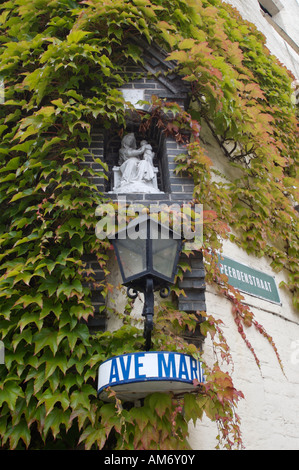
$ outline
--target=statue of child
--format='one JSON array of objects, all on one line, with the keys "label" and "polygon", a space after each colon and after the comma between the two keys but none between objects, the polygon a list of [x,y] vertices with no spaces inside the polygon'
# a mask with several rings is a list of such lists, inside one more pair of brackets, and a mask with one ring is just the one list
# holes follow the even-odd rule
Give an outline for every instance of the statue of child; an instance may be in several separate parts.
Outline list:
[{"label": "statue of child", "polygon": [[144,148],[143,158],[147,161],[153,165],[153,160],[155,155],[153,151],[152,152],[152,147],[146,140],[142,140],[140,144],[141,148]]}]

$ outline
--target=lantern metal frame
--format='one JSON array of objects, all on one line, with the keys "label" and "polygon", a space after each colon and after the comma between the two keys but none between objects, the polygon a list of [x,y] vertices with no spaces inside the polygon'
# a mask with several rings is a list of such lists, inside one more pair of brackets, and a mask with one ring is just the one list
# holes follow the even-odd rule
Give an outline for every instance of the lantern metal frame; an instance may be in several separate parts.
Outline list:
[{"label": "lantern metal frame", "polygon": [[[127,294],[129,298],[134,299],[138,296],[138,292],[144,293],[144,306],[142,316],[145,316],[144,327],[144,337],[146,341],[146,350],[149,350],[151,346],[151,336],[154,325],[154,292],[159,290],[161,298],[166,298],[170,292],[170,284],[173,284],[177,273],[179,257],[182,250],[182,240],[180,235],[151,217],[146,215],[138,217],[132,221],[123,229],[116,233],[112,241],[123,281],[123,285],[127,287]],[[125,240],[128,232],[128,228],[133,229],[142,224],[146,224],[145,251],[145,257],[146,261],[144,270],[127,277],[124,270],[118,246],[118,239]],[[157,233],[161,233],[165,229],[169,235],[169,239],[177,241],[176,250],[172,261],[173,263],[171,275],[167,276],[153,268],[153,241],[160,238],[150,238],[154,227]]]}]

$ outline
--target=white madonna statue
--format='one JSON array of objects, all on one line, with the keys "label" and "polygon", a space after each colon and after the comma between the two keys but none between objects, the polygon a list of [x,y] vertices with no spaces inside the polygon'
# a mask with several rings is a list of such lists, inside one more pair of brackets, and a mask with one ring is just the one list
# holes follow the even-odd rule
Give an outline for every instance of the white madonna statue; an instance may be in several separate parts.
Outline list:
[{"label": "white madonna statue", "polygon": [[157,175],[158,169],[153,166],[153,162],[154,154],[151,145],[145,140],[141,141],[139,150],[138,150],[134,133],[130,133],[123,138],[121,144],[121,148],[119,151],[119,167],[113,167],[114,181],[113,193],[161,193],[157,186]]}]

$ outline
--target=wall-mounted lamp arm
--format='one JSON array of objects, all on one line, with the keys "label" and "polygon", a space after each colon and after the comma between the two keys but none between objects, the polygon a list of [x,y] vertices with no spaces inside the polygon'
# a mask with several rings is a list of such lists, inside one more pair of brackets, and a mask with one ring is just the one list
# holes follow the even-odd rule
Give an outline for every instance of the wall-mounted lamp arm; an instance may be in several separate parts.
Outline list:
[{"label": "wall-mounted lamp arm", "polygon": [[153,320],[154,312],[154,283],[152,278],[147,277],[145,286],[144,295],[144,307],[142,315],[145,317],[144,326],[144,337],[146,341],[146,350],[148,351],[151,346],[151,335],[153,328],[154,324]]}]

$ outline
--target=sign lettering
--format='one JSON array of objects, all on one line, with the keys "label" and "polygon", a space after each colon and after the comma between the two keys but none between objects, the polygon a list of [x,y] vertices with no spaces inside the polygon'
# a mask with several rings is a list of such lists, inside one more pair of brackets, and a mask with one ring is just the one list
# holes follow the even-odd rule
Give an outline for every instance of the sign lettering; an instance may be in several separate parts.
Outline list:
[{"label": "sign lettering", "polygon": [[126,391],[127,397],[131,392],[134,399],[138,394],[144,396],[155,391],[190,391],[194,390],[193,380],[204,383],[203,373],[201,363],[191,356],[180,353],[160,351],[156,352],[151,351],[142,353],[141,352],[117,356],[109,359],[100,365],[98,379],[98,394],[100,395],[109,387],[114,388],[120,392]]}]

